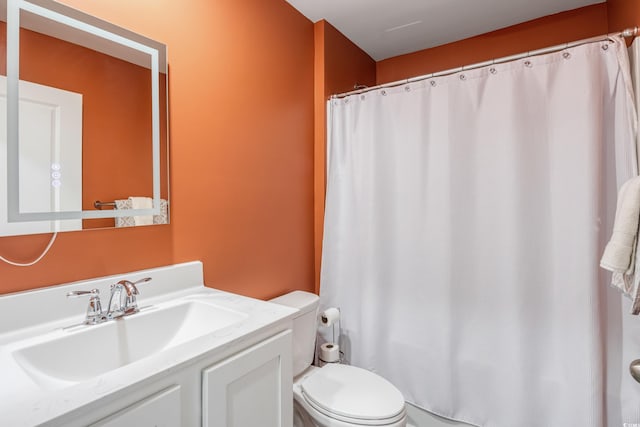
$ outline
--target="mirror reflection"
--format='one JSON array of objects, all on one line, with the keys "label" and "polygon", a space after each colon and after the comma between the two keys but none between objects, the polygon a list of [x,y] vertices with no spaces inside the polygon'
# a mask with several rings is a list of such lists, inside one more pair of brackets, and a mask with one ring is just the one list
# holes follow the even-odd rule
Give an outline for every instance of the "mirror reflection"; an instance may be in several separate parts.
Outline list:
[{"label": "mirror reflection", "polygon": [[[0,95],[6,101],[0,105],[2,121],[7,169],[4,198],[0,193],[3,211],[8,210],[8,221],[0,221],[0,235],[22,234],[95,228],[161,224],[168,223],[166,63],[165,46],[58,4],[38,1],[38,5],[52,6],[44,11],[30,2],[9,0],[9,21],[0,22],[0,44],[8,54],[0,65],[1,82]],[[12,56],[11,3],[18,4],[19,32],[17,75],[19,99],[17,154],[11,151],[11,90]],[[81,26],[89,22],[91,32]],[[70,16],[79,25],[65,19]]]}]

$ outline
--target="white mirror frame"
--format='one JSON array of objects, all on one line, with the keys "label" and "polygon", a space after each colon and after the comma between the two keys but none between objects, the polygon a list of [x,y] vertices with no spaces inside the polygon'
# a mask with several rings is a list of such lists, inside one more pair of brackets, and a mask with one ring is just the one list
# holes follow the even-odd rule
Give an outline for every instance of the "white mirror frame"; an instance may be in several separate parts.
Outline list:
[{"label": "white mirror frame", "polygon": [[[101,218],[111,218],[138,215],[160,215],[160,113],[159,90],[159,68],[162,63],[166,74],[166,47],[162,44],[51,0],[7,0],[7,158],[7,186],[8,222]],[[152,131],[153,209],[111,210],[110,211],[96,210],[21,213],[19,195],[19,52],[20,15],[21,9],[28,12],[104,39],[125,48],[131,49],[151,57]]]}]

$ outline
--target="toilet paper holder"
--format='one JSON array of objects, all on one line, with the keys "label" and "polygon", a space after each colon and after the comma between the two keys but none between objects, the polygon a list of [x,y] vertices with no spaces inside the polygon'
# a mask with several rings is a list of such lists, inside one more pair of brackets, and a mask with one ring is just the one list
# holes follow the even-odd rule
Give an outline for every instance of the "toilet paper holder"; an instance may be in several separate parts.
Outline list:
[{"label": "toilet paper holder", "polygon": [[339,345],[333,342],[329,342],[321,345],[320,349],[320,353],[318,356],[318,361],[321,362],[320,365],[332,363],[336,363],[340,364],[343,360],[343,353],[340,349]]},{"label": "toilet paper holder", "polygon": [[337,343],[336,340],[335,327],[337,323],[338,327],[338,339],[340,334],[340,309],[335,307],[330,307],[321,312],[319,318],[320,324],[325,327],[332,327],[332,342]]},{"label": "toilet paper holder", "polygon": [[336,323],[340,324],[339,323],[340,319],[340,309],[335,307],[329,307],[320,314],[320,322],[323,326],[327,327],[332,326]]},{"label": "toilet paper holder", "polygon": [[[318,360],[324,363],[342,363],[344,354],[340,347],[339,342],[341,330],[340,327],[340,309],[335,307],[329,307],[320,313],[319,320],[320,325],[327,328],[332,327],[332,341],[321,344],[320,353],[318,356]],[[336,340],[336,325],[338,328],[338,335]]]}]

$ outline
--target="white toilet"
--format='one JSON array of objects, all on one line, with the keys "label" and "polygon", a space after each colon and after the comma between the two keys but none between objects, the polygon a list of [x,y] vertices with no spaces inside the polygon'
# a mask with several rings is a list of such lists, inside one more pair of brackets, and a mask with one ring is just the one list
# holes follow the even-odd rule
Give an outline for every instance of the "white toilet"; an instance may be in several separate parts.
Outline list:
[{"label": "white toilet", "polygon": [[369,426],[402,427],[406,426],[407,419],[403,395],[387,380],[367,370],[342,364],[328,364],[320,368],[312,366],[317,328],[318,296],[309,292],[295,291],[274,299],[270,302],[300,309],[293,321],[294,427],[344,427]]}]

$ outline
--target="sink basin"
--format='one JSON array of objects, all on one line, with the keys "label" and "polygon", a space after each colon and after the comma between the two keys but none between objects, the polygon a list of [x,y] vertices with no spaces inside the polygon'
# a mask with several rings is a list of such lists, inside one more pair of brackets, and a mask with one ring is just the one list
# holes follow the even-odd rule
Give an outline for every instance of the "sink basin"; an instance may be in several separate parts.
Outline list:
[{"label": "sink basin", "polygon": [[139,313],[95,326],[84,326],[72,331],[65,331],[48,340],[16,350],[13,355],[18,364],[41,386],[49,389],[62,387],[69,384],[87,380],[157,353],[168,348],[179,345],[237,323],[246,318],[246,314],[198,301],[188,301],[166,307],[152,307]]}]

